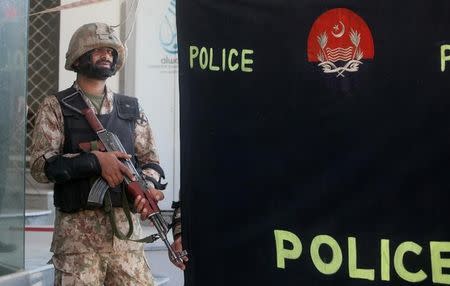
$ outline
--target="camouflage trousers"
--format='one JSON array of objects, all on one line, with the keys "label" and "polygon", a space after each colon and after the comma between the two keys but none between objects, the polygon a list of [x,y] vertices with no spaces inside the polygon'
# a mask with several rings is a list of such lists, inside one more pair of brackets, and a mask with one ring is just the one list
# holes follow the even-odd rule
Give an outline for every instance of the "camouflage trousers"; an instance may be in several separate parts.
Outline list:
[{"label": "camouflage trousers", "polygon": [[[85,210],[74,213],[64,213],[57,210],[55,220],[55,229],[53,237],[51,250],[54,254],[52,259],[55,269],[55,285],[141,285],[148,285],[153,286],[153,280],[146,260],[144,255],[143,244],[125,240],[121,240],[114,236],[108,215],[101,209],[95,210]],[[126,233],[129,227],[125,214],[121,208],[114,208],[117,226],[122,232]],[[134,232],[132,238],[136,239],[141,237],[142,233],[138,215],[133,215]]]},{"label": "camouflage trousers", "polygon": [[153,286],[153,280],[146,260],[145,259],[143,251],[133,251],[129,252],[107,253],[60,254],[53,256],[52,260],[55,267],[55,286],[87,285],[91,286],[106,285],[144,285]]}]

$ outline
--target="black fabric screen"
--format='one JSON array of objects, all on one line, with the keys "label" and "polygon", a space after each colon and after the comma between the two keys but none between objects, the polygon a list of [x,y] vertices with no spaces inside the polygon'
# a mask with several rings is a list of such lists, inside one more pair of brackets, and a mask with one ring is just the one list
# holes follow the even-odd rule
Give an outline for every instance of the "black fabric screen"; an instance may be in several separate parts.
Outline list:
[{"label": "black fabric screen", "polygon": [[450,285],[450,231],[448,219],[450,150],[450,2],[445,0],[427,1],[387,1],[247,0],[223,1],[190,0],[177,2],[177,21],[179,48],[181,123],[181,194],[183,206],[183,242],[191,255],[187,272],[185,285]]}]

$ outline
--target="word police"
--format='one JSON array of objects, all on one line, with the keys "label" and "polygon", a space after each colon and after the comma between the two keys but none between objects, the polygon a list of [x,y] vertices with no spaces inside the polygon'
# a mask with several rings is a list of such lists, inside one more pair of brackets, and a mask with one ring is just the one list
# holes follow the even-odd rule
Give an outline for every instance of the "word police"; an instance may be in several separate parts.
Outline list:
[{"label": "word police", "polygon": [[189,61],[191,70],[200,67],[202,70],[217,71],[223,71],[221,72],[230,71],[232,72],[239,71],[248,73],[253,71],[253,59],[250,57],[254,54],[254,50],[246,49],[239,50],[234,48],[228,49],[223,49],[219,51],[212,48],[189,46]]},{"label": "word police", "polygon": [[[409,265],[405,265],[405,256],[422,256],[423,247],[414,242],[410,241],[402,242],[396,247],[392,258],[391,251],[390,240],[381,238],[379,246],[380,260],[373,263],[380,266],[378,277],[383,281],[391,281],[391,262],[393,262],[393,268],[400,278],[411,283],[421,283],[431,275],[433,283],[450,285],[450,275],[448,271],[450,267],[450,259],[448,255],[450,252],[450,242],[432,241],[429,244],[429,257],[431,264],[431,273],[427,273],[422,269]],[[310,246],[310,258],[316,269],[321,273],[325,275],[332,275],[338,272],[344,262],[342,249],[338,242],[332,237],[328,235],[317,235],[312,240]],[[288,260],[295,260],[300,258],[303,250],[303,246],[299,237],[295,234],[291,232],[283,230],[275,230],[276,266],[280,269],[285,269]],[[357,239],[354,237],[347,237],[347,253],[348,273],[350,278],[355,279],[362,279],[374,281],[376,276],[375,269],[366,269],[358,267],[357,259],[358,255],[357,250]],[[321,247],[326,248],[331,251],[331,259],[323,257],[319,251]]]}]

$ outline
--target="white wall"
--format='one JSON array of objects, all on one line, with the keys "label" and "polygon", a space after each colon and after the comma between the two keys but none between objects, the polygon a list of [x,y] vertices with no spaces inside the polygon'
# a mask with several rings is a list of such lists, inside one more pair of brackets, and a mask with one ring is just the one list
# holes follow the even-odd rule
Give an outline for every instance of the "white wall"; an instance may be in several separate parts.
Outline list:
[{"label": "white wall", "polygon": [[162,166],[165,170],[168,186],[165,193],[166,198],[161,205],[161,209],[170,209],[171,200],[178,200],[179,194],[179,111],[178,60],[176,40],[175,11],[175,0],[143,0],[140,4],[133,36],[128,43],[129,53],[129,65],[125,71],[125,93],[134,95],[138,98],[148,117],[154,132]]},{"label": "white wall", "polygon": [[[120,23],[121,15],[121,0],[112,0],[108,1],[72,9],[61,11],[60,24],[60,36],[59,75],[59,90],[63,90],[71,85],[75,79],[75,73],[71,71],[67,71],[64,67],[65,63],[65,55],[67,51],[71,36],[81,25],[94,22],[103,22],[112,25],[116,25]],[[115,91],[119,91],[119,74],[107,80],[107,84]],[[61,0],[61,5],[75,2],[73,0]]]}]

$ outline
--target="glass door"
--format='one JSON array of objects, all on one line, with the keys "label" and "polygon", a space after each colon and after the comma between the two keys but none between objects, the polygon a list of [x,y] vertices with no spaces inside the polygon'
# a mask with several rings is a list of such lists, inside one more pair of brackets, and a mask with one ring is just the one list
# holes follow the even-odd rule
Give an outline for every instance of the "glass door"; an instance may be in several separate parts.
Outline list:
[{"label": "glass door", "polygon": [[15,272],[24,268],[24,201],[25,187],[24,178],[25,156],[25,135],[26,129],[25,125],[26,103],[27,61],[27,43],[28,1],[22,0],[0,0],[0,7],[0,276]]}]

